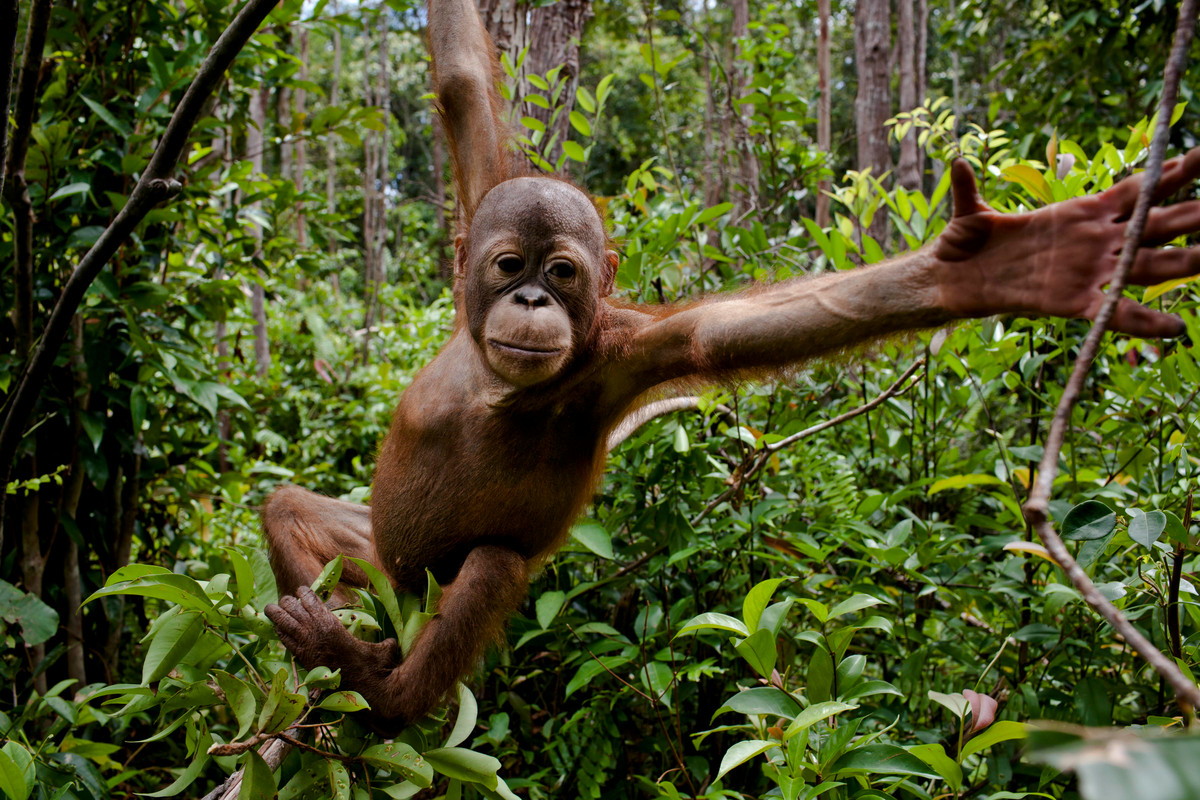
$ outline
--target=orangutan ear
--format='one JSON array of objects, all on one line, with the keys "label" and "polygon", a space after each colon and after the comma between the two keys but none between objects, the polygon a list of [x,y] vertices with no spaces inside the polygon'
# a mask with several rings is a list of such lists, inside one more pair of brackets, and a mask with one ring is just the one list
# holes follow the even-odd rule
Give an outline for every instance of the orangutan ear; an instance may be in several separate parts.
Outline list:
[{"label": "orangutan ear", "polygon": [[617,252],[612,250],[605,251],[604,268],[601,277],[599,288],[599,297],[606,297],[611,294],[614,288],[614,284],[619,265],[619,256]]},{"label": "orangutan ear", "polygon": [[455,236],[454,247],[455,251],[454,262],[454,275],[456,280],[460,280],[464,278],[466,273],[467,257],[466,237],[462,233]]}]

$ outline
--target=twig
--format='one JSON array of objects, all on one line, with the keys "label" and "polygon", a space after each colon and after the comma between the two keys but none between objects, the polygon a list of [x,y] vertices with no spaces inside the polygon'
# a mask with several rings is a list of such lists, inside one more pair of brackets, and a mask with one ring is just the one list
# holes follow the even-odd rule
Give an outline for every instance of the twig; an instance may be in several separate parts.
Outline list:
[{"label": "twig", "polygon": [[[606,449],[609,453],[616,449],[638,429],[652,420],[676,411],[700,409],[701,397],[685,396],[658,400],[636,409],[623,418],[608,436],[606,443]],[[724,416],[732,417],[732,411],[719,403],[713,408]]]},{"label": "twig", "polygon": [[1184,675],[1174,662],[1142,635],[1109,600],[1103,597],[1085,572],[1074,559],[1049,521],[1049,500],[1066,431],[1086,378],[1098,351],[1100,343],[1123,292],[1129,271],[1137,254],[1154,193],[1160,179],[1172,113],[1176,102],[1183,65],[1193,35],[1197,17],[1196,0],[1182,0],[1172,50],[1165,69],[1163,91],[1158,110],[1157,122],[1136,206],[1125,230],[1124,246],[1104,302],[1084,342],[1052,421],[1034,489],[1024,508],[1026,519],[1037,532],[1046,548],[1090,606],[1108,621],[1117,633],[1174,688],[1180,705],[1193,708],[1200,707],[1200,689]]},{"label": "twig", "polygon": [[915,384],[907,383],[913,375],[925,362],[923,358],[916,361],[888,388],[872,400],[852,410],[798,432],[756,451],[754,462],[731,487],[720,494],[706,505],[690,522],[693,526],[700,521],[719,505],[727,500],[744,485],[745,481],[754,476],[767,462],[772,455],[802,439],[839,424],[873,409],[892,397],[902,394]]},{"label": "twig", "polygon": [[78,264],[65,286],[52,312],[37,348],[26,366],[0,429],[0,546],[3,540],[5,490],[26,422],[47,379],[74,315],[91,283],[151,209],[179,193],[182,185],[172,177],[190,134],[208,98],[223,79],[225,71],[279,0],[248,0],[215,43],[174,113],[148,165],[121,211]]}]

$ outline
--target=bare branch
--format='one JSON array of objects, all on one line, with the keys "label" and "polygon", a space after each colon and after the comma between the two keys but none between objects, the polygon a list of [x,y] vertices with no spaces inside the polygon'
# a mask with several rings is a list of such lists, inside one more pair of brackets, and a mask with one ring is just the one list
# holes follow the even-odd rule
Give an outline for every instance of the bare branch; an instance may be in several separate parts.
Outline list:
[{"label": "bare branch", "polygon": [[[700,409],[701,398],[693,396],[684,396],[655,401],[636,409],[623,418],[609,435],[606,444],[606,449],[609,453],[616,449],[640,427],[656,418],[678,411]],[[732,412],[727,407],[718,404],[714,408],[724,416],[731,416]]]},{"label": "bare branch", "polygon": [[[152,208],[176,195],[182,186],[172,177],[189,136],[208,98],[222,80],[229,66],[279,0],[248,0],[212,48],[174,113],[148,165],[121,211],[79,263],[66,284],[53,310],[39,343],[23,373],[0,428],[0,526],[3,519],[4,488],[8,483],[13,463],[25,426],[69,328],[73,317],[88,288],[118,249]],[[0,545],[3,541],[3,531],[0,527]]]},{"label": "bare branch", "polygon": [[1177,98],[1180,78],[1197,21],[1196,0],[1184,0],[1180,7],[1173,47],[1165,69],[1163,92],[1158,109],[1157,122],[1135,209],[1125,231],[1124,246],[1105,301],[1085,339],[1052,421],[1034,489],[1024,508],[1026,519],[1037,532],[1046,548],[1090,606],[1105,618],[1112,626],[1174,689],[1180,704],[1200,708],[1200,689],[1163,653],[1141,634],[1112,603],[1102,596],[1084,570],[1078,565],[1049,521],[1049,500],[1067,427],[1105,332],[1123,292],[1129,271],[1137,254],[1154,193],[1161,176],[1171,118]]}]

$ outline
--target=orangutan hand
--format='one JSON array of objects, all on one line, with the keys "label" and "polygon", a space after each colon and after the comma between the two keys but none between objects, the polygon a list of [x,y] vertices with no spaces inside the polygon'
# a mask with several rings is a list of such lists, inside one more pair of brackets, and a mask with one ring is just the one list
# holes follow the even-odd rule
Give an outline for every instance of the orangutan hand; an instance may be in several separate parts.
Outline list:
[{"label": "orangutan hand", "polygon": [[[1094,319],[1104,301],[1104,290],[1115,270],[1124,241],[1125,226],[1134,209],[1143,178],[1141,174],[1127,178],[1102,193],[1061,202],[1025,214],[1001,214],[990,208],[979,195],[971,168],[964,160],[952,164],[953,218],[934,246],[934,254],[940,263],[938,283],[943,306],[955,317],[977,317],[1000,313]],[[1150,210],[1139,252],[1129,275],[1130,285],[1151,285],[1200,273],[1200,248],[1157,249],[1178,236],[1200,230],[1200,199]],[[1117,307],[1110,328],[1139,337],[1166,337],[1181,335],[1186,329],[1179,317],[1152,310],[1124,297]],[[1200,151],[1199,147],[1164,164],[1163,175],[1154,195],[1158,202],[1200,177]]]}]

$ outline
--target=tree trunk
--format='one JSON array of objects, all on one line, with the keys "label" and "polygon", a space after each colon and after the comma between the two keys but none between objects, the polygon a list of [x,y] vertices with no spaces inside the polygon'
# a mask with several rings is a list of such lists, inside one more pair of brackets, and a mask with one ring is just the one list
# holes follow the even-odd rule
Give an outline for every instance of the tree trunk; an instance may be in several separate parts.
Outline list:
[{"label": "tree trunk", "polygon": [[7,156],[9,112],[15,60],[16,35],[19,19],[19,8],[17,0],[0,0],[0,31],[9,30],[7,34],[0,32],[0,119],[7,123],[0,126],[0,197],[2,197],[5,183],[4,168]]},{"label": "tree trunk", "polygon": [[519,58],[520,52],[529,42],[528,19],[528,10],[526,4],[520,0],[476,0],[482,20],[500,55],[507,55],[514,68]]},{"label": "tree trunk", "polygon": [[551,126],[552,110],[527,104],[526,113],[547,125],[542,153],[549,163],[556,163],[561,151],[561,144],[570,135],[569,115],[573,108],[578,85],[580,41],[585,23],[592,15],[591,0],[559,0],[552,5],[535,8],[531,13],[529,40],[533,45],[530,49],[525,67],[528,73],[544,75],[555,67],[562,67],[558,76],[563,82],[558,104],[561,109]]},{"label": "tree trunk", "polygon": [[[335,135],[326,134],[326,210],[330,215],[336,211],[336,152]],[[335,25],[333,32],[334,63],[329,104],[336,107],[339,102],[340,79],[342,68],[342,41],[340,25]],[[328,245],[329,252],[333,254],[336,250],[336,238],[330,235]],[[336,293],[338,287],[338,280],[336,270],[331,276],[331,282]],[[338,13],[338,0],[333,0],[331,11],[335,17]]]},{"label": "tree trunk", "polygon": [[[899,111],[910,112],[919,104],[916,69],[914,15],[913,0],[897,0],[898,65],[899,79]],[[900,142],[900,155],[896,173],[896,181],[907,190],[919,189],[921,182],[918,161],[917,128],[911,127]]]},{"label": "tree trunk", "polygon": [[[297,193],[302,193],[304,189],[307,164],[306,139],[302,134],[295,142],[294,161],[292,179]],[[306,28],[300,33],[299,42],[301,65],[299,75],[302,81],[308,81],[309,57],[309,34]],[[296,227],[297,245],[302,248],[307,247],[307,229],[305,212],[303,202],[297,203]],[[302,121],[302,125],[307,126],[307,94],[306,89],[300,88],[295,91],[295,112]]]},{"label": "tree trunk", "polygon": [[[270,348],[268,334],[265,293],[261,281],[265,276],[252,282],[251,307],[254,324],[254,347],[257,375],[261,378],[266,377],[270,364]],[[266,122],[266,89],[260,88],[252,91],[250,106],[250,124],[247,129],[247,148],[252,164],[252,174],[260,177],[264,171],[264,130]],[[261,226],[256,223],[251,228],[256,243],[255,260],[260,260],[263,255],[262,245],[263,233]],[[252,207],[261,209],[261,201],[254,201]]]},{"label": "tree trunk", "polygon": [[[66,598],[66,614],[63,624],[67,639],[67,661],[68,677],[76,680],[75,691],[87,685],[83,643],[82,608],[82,578],[78,543],[72,537],[68,543],[63,568],[64,587]],[[81,318],[77,315],[72,321],[74,349],[71,355],[72,370],[76,384],[76,407],[72,422],[73,437],[76,442],[84,441],[80,414],[87,411],[90,404],[90,388],[83,353],[83,327]],[[86,474],[77,443],[62,499],[61,518],[78,522],[77,514]]]},{"label": "tree trunk", "polygon": [[[734,193],[734,218],[740,218],[758,207],[759,164],[753,149],[749,129],[751,114],[750,106],[735,102],[746,94],[746,86],[749,80],[751,69],[750,64],[740,57],[741,44],[735,44],[739,54],[732,63],[733,87],[731,100],[735,114],[734,142],[738,155],[737,189]],[[736,43],[748,36],[749,9],[747,0],[733,0],[731,38]]]},{"label": "tree trunk", "polygon": [[[818,42],[818,79],[819,85],[817,145],[829,160],[831,145],[831,92],[830,7],[830,0],[818,0],[819,27]],[[818,183],[818,194],[816,202],[816,224],[823,228],[829,225],[831,221],[829,192],[832,188],[830,179],[822,178]]]},{"label": "tree trunk", "polygon": [[[915,66],[917,103],[924,103],[927,97],[928,89],[927,66],[928,32],[928,0],[916,0],[915,35]],[[924,148],[918,147],[917,152],[918,173],[924,182],[926,153]]]},{"label": "tree trunk", "polygon": [[[363,201],[363,237],[365,310],[363,328],[363,338],[360,354],[361,364],[369,363],[369,347],[372,328],[375,322],[375,300],[378,290],[377,266],[378,206],[377,202],[380,149],[380,132],[370,130],[364,140]],[[364,18],[363,90],[365,102],[369,105],[378,105],[376,84],[372,80],[371,29]]]},{"label": "tree trunk", "polygon": [[[857,0],[855,15],[855,42],[857,62],[858,86],[855,107],[859,170],[869,169],[877,179],[892,168],[885,126],[886,121],[891,115],[891,101],[888,63],[890,43],[890,12],[888,0]],[[880,243],[886,238],[886,213],[876,213],[868,233]]]},{"label": "tree trunk", "polygon": [[[712,55],[709,48],[703,47],[698,51],[701,62],[701,74],[705,87],[704,132],[704,168],[702,176],[705,207],[711,207],[723,202],[727,192],[724,153],[720,148],[721,142],[720,133],[722,128],[723,106],[717,92],[717,83],[713,80]],[[701,272],[698,289],[704,291],[704,275],[717,266],[715,260],[705,256],[701,261]],[[718,248],[721,233],[714,227],[708,227],[705,237],[705,247]],[[704,30],[711,41],[712,20],[708,0],[702,0]]]},{"label": "tree trunk", "polygon": [[[954,128],[951,133],[956,135],[958,125],[961,121],[962,110],[960,90],[960,64],[957,48],[952,47],[950,55],[951,65],[952,107],[955,119]],[[956,0],[949,0],[948,13],[953,24],[957,24]]]}]

